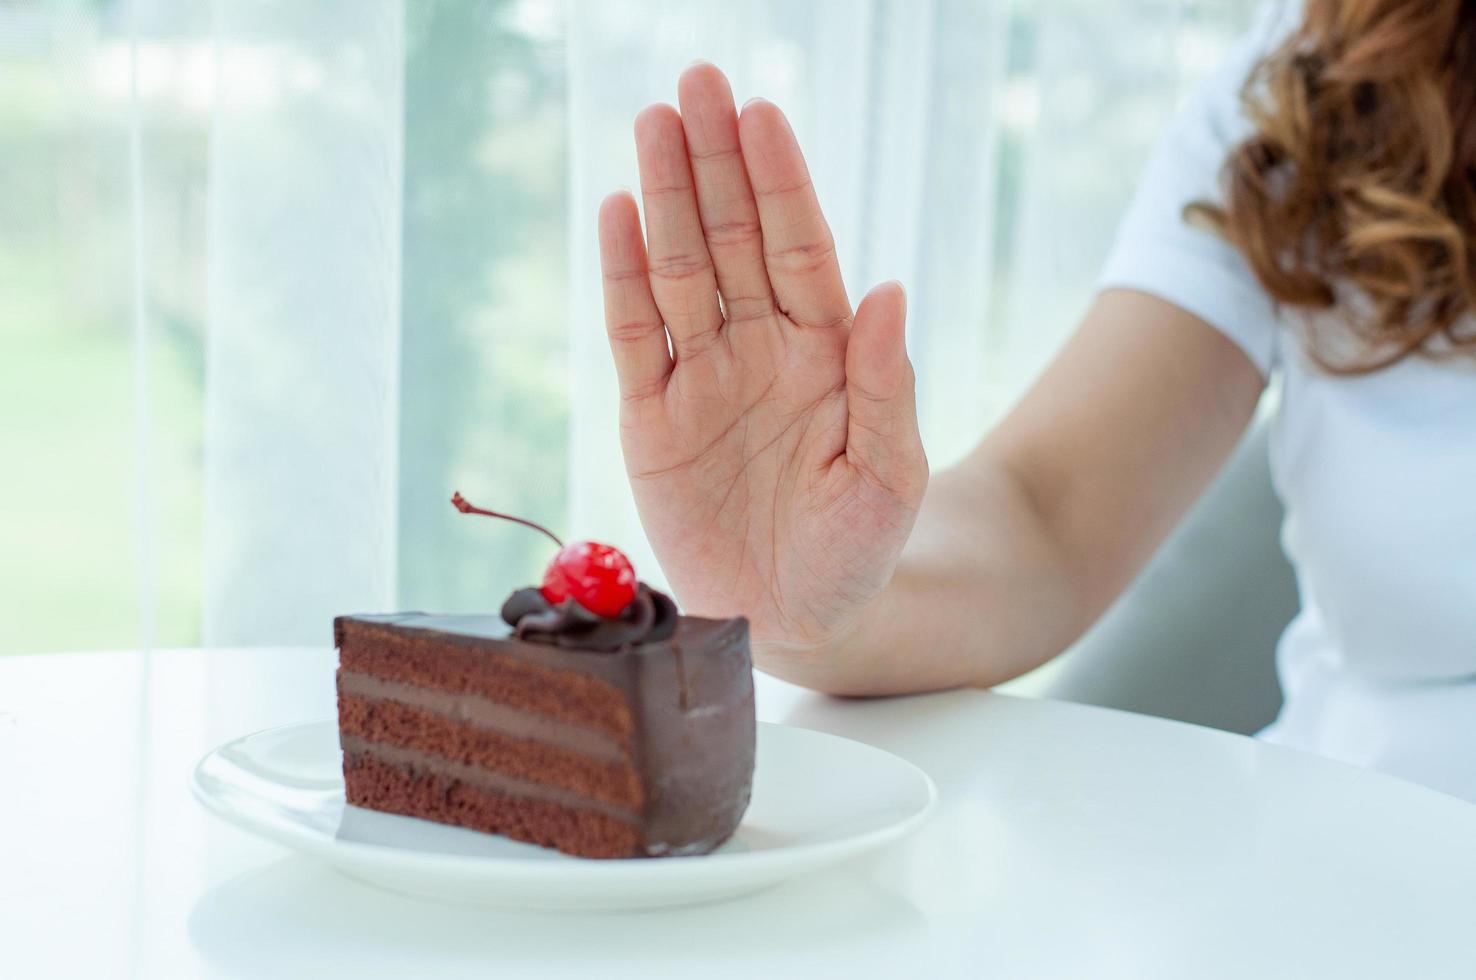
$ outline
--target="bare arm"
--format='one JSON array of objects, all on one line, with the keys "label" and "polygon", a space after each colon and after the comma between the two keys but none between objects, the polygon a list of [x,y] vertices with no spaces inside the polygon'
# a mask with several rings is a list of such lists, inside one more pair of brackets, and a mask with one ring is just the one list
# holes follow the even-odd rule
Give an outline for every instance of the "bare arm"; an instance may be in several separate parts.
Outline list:
[{"label": "bare arm", "polygon": [[909,543],[888,586],[847,633],[821,649],[777,648],[760,652],[760,664],[771,673],[832,693],[868,695],[1000,683],[1040,665],[1072,643],[1123,590],[1228,457],[1253,413],[1264,382],[1254,366],[1234,344],[1191,314],[1147,294],[1115,289],[1099,295],[1075,335],[1008,417],[963,462],[932,478]]}]

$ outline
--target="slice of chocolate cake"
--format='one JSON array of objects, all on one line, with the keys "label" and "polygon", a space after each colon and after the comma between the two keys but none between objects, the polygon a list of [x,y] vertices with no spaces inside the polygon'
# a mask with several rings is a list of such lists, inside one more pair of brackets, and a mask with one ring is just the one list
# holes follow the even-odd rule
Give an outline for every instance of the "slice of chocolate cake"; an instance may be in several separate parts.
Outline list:
[{"label": "slice of chocolate cake", "polygon": [[[336,621],[340,731],[347,799],[352,805],[467,827],[589,858],[705,854],[731,836],[748,804],[753,770],[755,723],[747,622],[680,616],[669,598],[641,584],[626,602],[580,590],[591,580],[564,556],[571,550],[606,547],[582,542],[560,551],[565,589],[522,589],[506,602],[501,617],[411,614],[340,616]],[[614,615],[592,613],[590,606],[620,610]]]}]

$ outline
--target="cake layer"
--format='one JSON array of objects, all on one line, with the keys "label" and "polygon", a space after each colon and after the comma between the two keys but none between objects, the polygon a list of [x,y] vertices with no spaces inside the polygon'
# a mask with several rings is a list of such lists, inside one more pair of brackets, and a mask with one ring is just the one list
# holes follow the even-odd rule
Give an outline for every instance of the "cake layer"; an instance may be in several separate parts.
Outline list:
[{"label": "cake layer", "polygon": [[603,731],[627,744],[634,727],[628,703],[619,686],[590,673],[552,667],[501,654],[471,637],[459,638],[453,635],[340,616],[336,626],[343,670],[364,673],[386,680],[452,693],[473,693],[499,703]]},{"label": "cake layer", "polygon": [[368,743],[415,750],[432,757],[532,783],[548,785],[636,811],[643,805],[643,791],[638,773],[628,761],[602,761],[570,749],[473,726],[395,701],[370,699],[341,693],[339,699],[340,734]]},{"label": "cake layer", "polygon": [[533,787],[541,795],[527,795],[459,778],[456,766],[422,765],[419,754],[406,750],[378,750],[346,740],[344,765],[348,802],[356,806],[456,825],[592,858],[619,858],[642,854],[642,836],[639,826],[623,815],[613,814],[578,800],[545,795],[548,789]]},{"label": "cake layer", "polygon": [[595,729],[512,707],[475,694],[457,694],[384,679],[355,671],[339,671],[338,690],[341,695],[397,702],[479,728],[497,731],[515,738],[527,739],[563,748],[606,762],[621,762],[629,759],[629,753],[615,737]]}]

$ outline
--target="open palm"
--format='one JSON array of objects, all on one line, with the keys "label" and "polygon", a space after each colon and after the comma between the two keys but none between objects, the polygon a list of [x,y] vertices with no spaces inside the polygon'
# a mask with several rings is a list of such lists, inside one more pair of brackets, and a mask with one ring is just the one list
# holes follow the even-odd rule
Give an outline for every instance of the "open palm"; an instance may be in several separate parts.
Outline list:
[{"label": "open palm", "polygon": [[607,326],[620,381],[622,446],[642,522],[679,601],[694,615],[748,615],[759,663],[784,674],[784,661],[842,636],[889,581],[923,495],[928,470],[917,430],[912,371],[904,345],[905,299],[895,282],[874,288],[853,315],[836,261],[833,241],[792,131],[779,109],[764,101],[749,102],[738,115],[725,77],[711,65],[699,64],[685,71],[679,83],[680,114],[668,105],[651,106],[637,117],[635,128],[647,232],[629,193],[612,194],[601,207],[600,236]]}]

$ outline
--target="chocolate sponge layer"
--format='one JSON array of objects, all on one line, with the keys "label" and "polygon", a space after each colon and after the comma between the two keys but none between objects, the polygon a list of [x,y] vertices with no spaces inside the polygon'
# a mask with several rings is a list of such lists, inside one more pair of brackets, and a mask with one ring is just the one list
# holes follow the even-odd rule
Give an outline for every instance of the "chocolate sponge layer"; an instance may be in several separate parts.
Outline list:
[{"label": "chocolate sponge layer", "polygon": [[635,824],[588,809],[481,789],[458,779],[417,771],[412,767],[393,765],[364,752],[346,753],[344,762],[349,804],[473,829],[592,858],[635,857],[642,853],[641,831]]},{"label": "chocolate sponge layer", "polygon": [[486,643],[466,635],[442,633],[434,629],[404,627],[378,619],[342,617],[336,621],[341,669],[423,688],[455,694],[476,694],[495,702],[542,714],[579,726],[601,730],[627,741],[634,727],[629,704],[619,685],[586,671],[566,669],[517,655],[516,646],[533,646],[513,641]]}]

